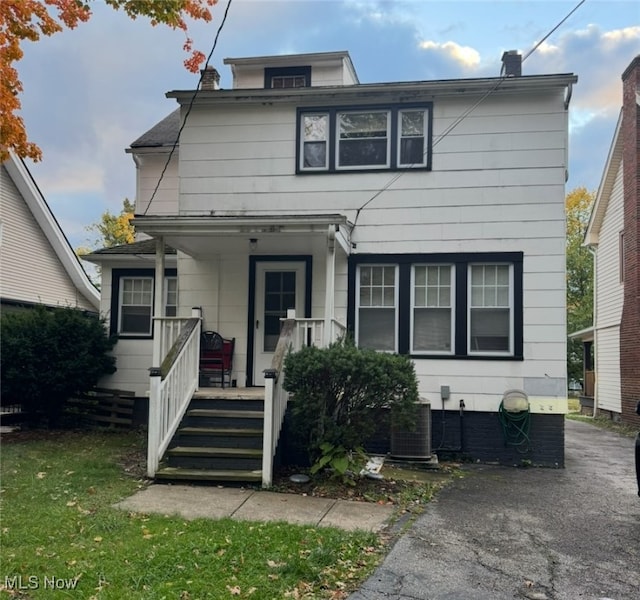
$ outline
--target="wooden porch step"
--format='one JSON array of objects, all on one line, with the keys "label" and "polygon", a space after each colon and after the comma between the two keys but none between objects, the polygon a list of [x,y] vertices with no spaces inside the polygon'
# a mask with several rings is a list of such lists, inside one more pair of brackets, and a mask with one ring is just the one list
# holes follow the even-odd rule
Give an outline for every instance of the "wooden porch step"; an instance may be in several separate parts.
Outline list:
[{"label": "wooden porch step", "polygon": [[241,410],[219,409],[191,409],[187,411],[187,415],[195,417],[203,417],[207,418],[211,417],[222,418],[248,418],[260,419],[264,417],[264,412],[262,411]]},{"label": "wooden porch step", "polygon": [[218,470],[193,469],[188,469],[173,467],[164,467],[156,472],[155,478],[160,480],[175,481],[199,481],[240,482],[253,483],[262,481],[262,472],[259,470]]},{"label": "wooden porch step", "polygon": [[235,428],[213,427],[183,427],[178,430],[179,435],[206,435],[213,436],[220,435],[242,437],[262,436],[264,430],[260,428]]},{"label": "wooden porch step", "polygon": [[262,456],[262,449],[240,448],[216,447],[190,447],[178,446],[167,451],[167,455],[178,456],[220,457],[249,457],[254,458]]}]

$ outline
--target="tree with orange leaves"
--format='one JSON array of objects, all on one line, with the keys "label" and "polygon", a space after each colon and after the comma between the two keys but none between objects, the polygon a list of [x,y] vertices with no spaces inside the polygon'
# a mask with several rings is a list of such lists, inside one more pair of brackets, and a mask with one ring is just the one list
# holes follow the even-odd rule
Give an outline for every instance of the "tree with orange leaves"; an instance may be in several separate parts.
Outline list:
[{"label": "tree with orange leaves", "polygon": [[[40,148],[34,143],[29,141],[24,122],[17,112],[21,109],[20,94],[24,89],[14,64],[23,57],[22,43],[26,41],[38,41],[42,35],[50,36],[67,28],[75,28],[79,23],[88,21],[92,15],[90,5],[93,0],[0,0],[0,163],[7,158],[9,151],[13,151],[18,157],[40,160],[42,156]],[[186,68],[195,73],[205,58],[203,53],[192,48],[192,41],[188,36],[187,18],[209,22],[212,18],[210,9],[218,0],[103,0],[106,4],[117,10],[121,9],[132,19],[142,16],[149,17],[152,26],[162,24],[185,32],[186,38],[183,48],[190,55],[184,62]]]}]

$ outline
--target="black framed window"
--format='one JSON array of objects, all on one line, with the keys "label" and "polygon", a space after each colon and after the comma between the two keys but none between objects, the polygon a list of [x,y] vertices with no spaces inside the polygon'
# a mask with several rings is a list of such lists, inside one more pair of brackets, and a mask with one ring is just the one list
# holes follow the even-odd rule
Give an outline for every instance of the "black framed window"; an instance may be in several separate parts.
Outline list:
[{"label": "black framed window", "polygon": [[[153,269],[113,269],[112,274],[112,286],[111,309],[110,332],[119,336],[133,339],[142,338],[151,338],[153,334],[153,327],[152,322],[155,292],[155,274]],[[178,285],[176,269],[165,269],[164,299],[164,316],[176,316],[178,301]]]},{"label": "black framed window", "polygon": [[297,116],[297,173],[316,172],[359,171],[364,170],[431,169],[431,139],[432,103],[414,105],[380,105],[357,107],[339,107],[299,108]]},{"label": "black framed window", "polygon": [[453,358],[523,360],[523,252],[496,253],[353,255],[349,257],[349,286],[348,325],[359,346],[384,351],[396,351],[417,358]]},{"label": "black framed window", "polygon": [[311,66],[301,66],[299,67],[273,67],[265,68],[264,87],[274,89],[281,89],[307,87],[311,86]]}]

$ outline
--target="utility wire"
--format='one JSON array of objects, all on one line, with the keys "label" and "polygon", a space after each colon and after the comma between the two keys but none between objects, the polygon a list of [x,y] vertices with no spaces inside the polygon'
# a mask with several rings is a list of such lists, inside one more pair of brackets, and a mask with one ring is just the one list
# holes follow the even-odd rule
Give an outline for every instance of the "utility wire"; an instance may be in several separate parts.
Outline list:
[{"label": "utility wire", "polygon": [[158,191],[172,157],[179,142],[180,136],[186,124],[187,120],[199,91],[200,87],[205,71],[208,66],[217,45],[219,37],[226,21],[232,0],[228,0],[224,14],[215,36],[213,45],[206,60],[204,67],[201,71],[197,86],[192,96],[183,120],[159,178],[149,201],[142,215],[146,215]]},{"label": "utility wire", "polygon": [[[482,95],[479,100],[468,109],[453,122],[432,144],[431,150],[448,135],[489,96],[497,90],[508,77],[502,71],[500,77],[494,86]],[[361,211],[388,189],[406,173],[410,171],[415,163],[406,167],[389,180],[386,184],[362,205],[357,209],[352,228],[350,233],[353,234]],[[574,13],[587,1],[581,0],[566,16],[523,56],[522,63],[530,56]],[[424,153],[423,156],[428,152],[428,148]]]}]

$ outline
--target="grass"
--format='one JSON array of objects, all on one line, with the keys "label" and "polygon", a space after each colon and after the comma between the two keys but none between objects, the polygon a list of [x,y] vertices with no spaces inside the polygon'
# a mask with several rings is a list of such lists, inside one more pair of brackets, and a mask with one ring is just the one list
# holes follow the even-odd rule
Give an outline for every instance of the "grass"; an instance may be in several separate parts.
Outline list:
[{"label": "grass", "polygon": [[344,598],[379,565],[386,548],[382,539],[374,534],[283,524],[201,519],[190,521],[175,517],[130,513],[112,508],[113,503],[129,495],[146,484],[135,466],[143,450],[140,434],[100,432],[57,432],[42,436],[30,436],[22,442],[19,433],[2,436],[2,487],[0,494],[2,506],[0,574],[0,597],[30,599],[42,598],[180,600],[243,598],[261,599]]}]

